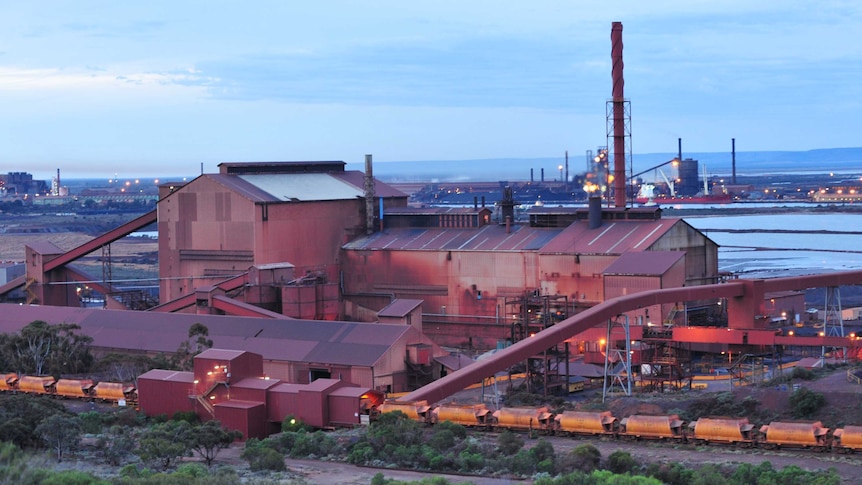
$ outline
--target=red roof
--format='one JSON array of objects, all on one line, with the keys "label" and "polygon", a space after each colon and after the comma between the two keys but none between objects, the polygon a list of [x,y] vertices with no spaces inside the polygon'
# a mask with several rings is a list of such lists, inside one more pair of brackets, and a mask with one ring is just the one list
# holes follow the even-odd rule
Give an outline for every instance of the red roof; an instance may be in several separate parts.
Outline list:
[{"label": "red roof", "polygon": [[333,387],[340,386],[342,385],[340,379],[331,379],[321,378],[314,381],[304,386],[304,390],[308,390],[317,392],[321,392],[329,389]]},{"label": "red roof", "polygon": [[[259,354],[266,360],[364,366],[373,366],[386,355],[392,345],[404,338],[417,342],[421,340],[419,332],[411,326],[312,320],[278,320],[261,318],[214,315],[174,314],[67,307],[35,306],[0,304],[0,333],[14,333],[36,319],[52,324],[67,323],[81,326],[83,334],[93,337],[93,346],[105,349],[160,352],[175,352],[182,341],[188,341],[188,328],[196,322],[206,326],[216,349],[238,349]],[[233,358],[234,354],[216,354],[218,359]]]},{"label": "red roof", "polygon": [[683,251],[651,251],[647,254],[640,252],[631,252],[622,254],[603,271],[604,275],[624,275],[647,276],[662,276],[675,264],[687,254]]},{"label": "red roof", "polygon": [[250,377],[252,378],[246,378],[231,384],[231,388],[255,389],[260,390],[265,390],[275,386],[281,382],[277,379],[265,379]]},{"label": "red roof", "polygon": [[490,224],[475,228],[391,228],[351,242],[343,247],[349,250],[432,250],[441,251],[445,250],[466,251],[520,251],[539,250],[563,231],[558,228],[536,228],[520,225],[511,226],[509,231],[503,226]]},{"label": "red roof", "polygon": [[175,382],[190,383],[194,383],[194,376],[193,372],[179,371],[157,369],[153,369],[139,376],[138,379],[165,381]]},{"label": "red roof", "polygon": [[224,349],[210,348],[195,356],[195,358],[217,360],[233,360],[239,357],[246,352],[238,350],[228,350]]},{"label": "red roof", "polygon": [[676,224],[685,222],[678,218],[653,220],[632,220],[606,221],[599,227],[590,230],[588,221],[580,221],[573,223],[564,229],[553,241],[541,248],[541,253],[564,254],[621,254],[628,251],[645,251]]},{"label": "red roof", "polygon": [[424,300],[416,299],[397,299],[385,307],[378,312],[378,316],[401,318],[407,315],[421,305]]}]

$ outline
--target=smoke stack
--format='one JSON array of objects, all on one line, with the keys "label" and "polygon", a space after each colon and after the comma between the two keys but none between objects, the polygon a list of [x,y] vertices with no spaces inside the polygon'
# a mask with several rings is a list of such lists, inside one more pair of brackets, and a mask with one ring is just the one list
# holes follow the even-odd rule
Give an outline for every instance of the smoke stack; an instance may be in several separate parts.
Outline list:
[{"label": "smoke stack", "polygon": [[54,194],[60,196],[61,186],[60,169],[58,167],[57,172],[57,192],[58,193]]},{"label": "smoke stack", "polygon": [[611,35],[612,47],[612,73],[613,135],[614,165],[613,169],[614,181],[614,202],[616,207],[624,207],[626,203],[626,158],[625,139],[626,135],[625,124],[625,111],[623,63],[622,22],[613,22]]},{"label": "smoke stack", "polygon": [[565,187],[567,191],[568,189],[569,175],[569,161],[568,152],[566,149],[565,154]]},{"label": "smoke stack", "polygon": [[372,154],[365,154],[365,188],[366,216],[366,231],[367,235],[371,235],[374,231],[374,198],[375,194],[374,181],[372,171]]},{"label": "smoke stack", "polygon": [[681,138],[678,138],[678,159],[681,163],[682,159],[682,143]]},{"label": "smoke stack", "polygon": [[736,176],[736,167],[735,138],[732,138],[732,184],[736,184],[737,183]]},{"label": "smoke stack", "polygon": [[541,182],[544,182],[544,168],[541,168],[540,172],[541,178],[540,177]]},{"label": "smoke stack", "polygon": [[531,183],[534,182],[534,170],[532,167],[530,170],[530,181]]},{"label": "smoke stack", "polygon": [[594,229],[600,227],[602,224],[602,198],[598,196],[590,196],[588,203],[588,224],[589,229]]},{"label": "smoke stack", "polygon": [[501,215],[505,223],[508,224],[514,221],[514,206],[515,206],[513,194],[513,189],[509,186],[504,187],[503,198],[500,202],[501,211]]}]

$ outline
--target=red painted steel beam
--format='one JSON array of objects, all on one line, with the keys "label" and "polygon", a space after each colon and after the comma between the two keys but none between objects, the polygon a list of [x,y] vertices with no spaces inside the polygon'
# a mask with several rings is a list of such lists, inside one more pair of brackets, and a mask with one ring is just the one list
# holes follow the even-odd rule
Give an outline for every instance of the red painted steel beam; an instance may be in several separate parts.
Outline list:
[{"label": "red painted steel beam", "polygon": [[[627,312],[657,304],[723,298],[727,299],[729,304],[735,301],[752,299],[752,295],[745,295],[746,291],[758,293],[757,297],[762,299],[761,290],[776,291],[825,286],[856,285],[862,284],[862,270],[829,274],[759,280],[735,280],[728,283],[647,291],[610,299],[563,321],[509,347],[498,352],[493,356],[461,369],[402,397],[401,400],[426,400],[430,402],[437,402],[484,378],[491,376],[576,335]],[[783,345],[850,346],[850,339],[840,337],[793,337],[776,335],[774,343]],[[743,319],[753,323],[755,315],[750,313]],[[756,310],[754,306],[743,306],[744,310]],[[736,334],[742,329],[733,329]]]},{"label": "red painted steel beam", "polygon": [[[196,301],[196,294],[192,292],[193,293],[182,296],[149,309],[148,311],[167,313],[175,312],[194,305]],[[248,281],[248,273],[246,272],[222,281],[214,285],[225,292],[229,292],[245,285]]]},{"label": "red painted steel beam", "polygon": [[74,261],[94,251],[152,223],[157,221],[157,210],[152,211],[124,224],[73,249],[44,264],[42,269],[45,273]]},{"label": "red painted steel beam", "polygon": [[237,316],[241,316],[276,319],[284,319],[295,320],[288,316],[273,312],[257,306],[243,302],[225,296],[217,295],[212,297],[212,301],[213,307],[230,315]]},{"label": "red painted steel beam", "polygon": [[499,352],[488,358],[461,369],[402,397],[401,400],[426,400],[430,402],[437,402],[484,378],[506,369],[580,333],[626,312],[663,303],[709,299],[741,297],[743,286],[739,281],[730,283],[666,289],[642,292],[610,299],[550,327]]},{"label": "red painted steel beam", "polygon": [[153,312],[170,313],[179,311],[190,306],[194,305],[196,301],[196,296],[194,292],[180,297],[147,310]]},{"label": "red painted steel beam", "polygon": [[774,292],[803,290],[811,288],[818,288],[859,285],[862,280],[862,271],[848,271],[844,272],[829,273],[782,278],[768,279],[764,279],[763,287],[766,292]]},{"label": "red painted steel beam", "polygon": [[17,288],[24,286],[26,283],[26,275],[22,275],[8,282],[0,287],[0,295],[4,295]]}]

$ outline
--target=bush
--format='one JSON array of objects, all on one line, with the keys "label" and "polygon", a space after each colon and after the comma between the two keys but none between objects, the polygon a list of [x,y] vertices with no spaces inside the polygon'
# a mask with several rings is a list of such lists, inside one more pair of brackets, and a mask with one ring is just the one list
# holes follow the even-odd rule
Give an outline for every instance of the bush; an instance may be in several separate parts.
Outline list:
[{"label": "bush", "polygon": [[[645,475],[653,477],[668,485],[690,485],[694,480],[695,472],[686,468],[678,463],[652,463],[647,468]],[[741,484],[758,483],[756,481],[737,481]]]},{"label": "bush", "polygon": [[520,435],[505,429],[498,437],[497,442],[498,451],[503,455],[510,456],[519,452],[524,447],[524,440]]},{"label": "bush", "polygon": [[201,420],[199,416],[196,412],[192,411],[176,411],[171,418],[174,421],[184,421],[192,425],[199,424]]},{"label": "bush", "polygon": [[261,471],[265,470],[274,471],[283,471],[286,469],[283,455],[277,451],[264,445],[258,439],[250,439],[240,457],[248,462],[251,471]]},{"label": "bush", "polygon": [[292,415],[288,415],[282,420],[281,431],[284,432],[292,432],[307,431],[311,431],[314,429],[312,427],[307,425],[302,421],[298,419]]},{"label": "bush", "polygon": [[808,418],[825,405],[826,400],[823,394],[811,391],[806,388],[802,387],[792,393],[789,399],[793,412],[795,418]]},{"label": "bush", "polygon": [[589,473],[598,468],[601,461],[601,453],[599,449],[593,445],[589,444],[584,444],[576,447],[570,453],[562,455],[558,461],[558,470],[563,473],[570,473],[574,471]]},{"label": "bush", "polygon": [[618,450],[609,455],[607,460],[606,469],[616,474],[633,473],[639,466],[638,462],[632,457],[630,453],[624,451]]},{"label": "bush", "polygon": [[791,378],[794,379],[807,380],[811,380],[815,379],[816,375],[812,370],[801,367],[794,367],[794,368],[791,374]]},{"label": "bush", "polygon": [[101,413],[90,411],[78,414],[79,423],[83,432],[87,434],[98,434],[102,431],[104,424]]},{"label": "bush", "polygon": [[276,472],[280,472],[285,470],[284,461],[284,456],[271,448],[261,448],[260,453],[255,460],[249,462],[249,467],[252,471],[269,470]]}]

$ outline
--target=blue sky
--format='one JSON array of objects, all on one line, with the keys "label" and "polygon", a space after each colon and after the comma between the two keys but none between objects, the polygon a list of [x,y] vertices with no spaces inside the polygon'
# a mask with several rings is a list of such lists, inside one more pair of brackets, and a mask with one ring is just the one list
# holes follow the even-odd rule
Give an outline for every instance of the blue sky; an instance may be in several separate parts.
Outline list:
[{"label": "blue sky", "polygon": [[373,153],[375,162],[548,157],[575,154],[606,144],[605,105],[611,93],[610,31],[613,20],[623,23],[626,98],[631,102],[634,153],[675,152],[680,137],[687,152],[730,151],[730,138],[736,138],[738,151],[860,147],[859,120],[862,71],[862,3],[855,1],[726,0],[635,1],[577,0],[529,2],[469,1],[161,1],[129,2],[83,1],[5,2],[0,12],[0,172],[27,171],[46,179],[60,168],[66,176],[171,176],[213,172],[222,161],[293,160],[341,160],[360,163],[365,153]]}]

